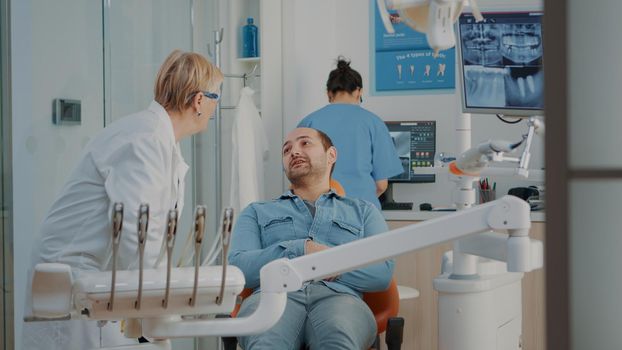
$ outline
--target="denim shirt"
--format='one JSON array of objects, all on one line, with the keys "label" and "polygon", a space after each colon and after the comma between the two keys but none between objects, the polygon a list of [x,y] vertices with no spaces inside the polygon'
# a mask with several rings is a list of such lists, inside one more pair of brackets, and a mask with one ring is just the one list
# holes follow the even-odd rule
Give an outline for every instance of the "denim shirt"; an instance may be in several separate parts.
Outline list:
[{"label": "denim shirt", "polygon": [[[259,270],[266,264],[276,259],[283,258],[291,259],[304,255],[305,241],[310,240],[331,247],[388,231],[386,223],[379,210],[372,204],[364,200],[342,197],[331,191],[319,196],[315,203],[316,211],[314,218],[302,199],[290,191],[273,200],[253,203],[244,209],[237,220],[232,236],[230,251],[228,258],[230,263],[241,269],[246,279],[246,288],[259,289]],[[361,297],[361,293],[385,290],[391,281],[394,265],[393,259],[341,274],[335,281],[323,281],[327,286],[335,291]]]}]

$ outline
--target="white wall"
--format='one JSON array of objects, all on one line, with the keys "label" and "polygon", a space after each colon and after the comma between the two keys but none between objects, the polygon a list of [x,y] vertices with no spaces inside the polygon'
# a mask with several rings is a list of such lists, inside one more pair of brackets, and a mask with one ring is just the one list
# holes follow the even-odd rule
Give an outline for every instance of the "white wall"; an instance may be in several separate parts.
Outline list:
[{"label": "white wall", "polygon": [[[341,54],[352,60],[352,66],[362,74],[365,93],[363,106],[388,121],[409,120],[437,120],[437,151],[454,152],[454,117],[460,112],[458,95],[453,91],[436,94],[388,96],[370,96],[370,23],[370,2],[358,0],[313,0],[288,0],[283,3],[283,75],[284,134],[293,129],[304,116],[326,104],[325,86],[329,71],[334,69],[336,57]],[[410,201],[416,204],[427,202],[443,207],[450,203],[450,190],[454,186],[443,176],[437,176],[436,184],[397,184],[394,192],[396,201]],[[491,138],[519,140],[522,133],[527,132],[524,122],[516,126],[507,126],[491,116],[473,116],[473,144]],[[536,140],[533,149],[532,168],[544,167],[543,150],[543,140]],[[498,192],[503,193],[510,187],[530,183],[522,181],[498,180]],[[505,8],[514,6],[510,0],[496,1],[495,8]],[[534,0],[516,2],[522,5],[542,3]],[[491,1],[480,1],[483,8],[495,3]]]},{"label": "white wall", "polygon": [[[260,38],[260,52],[263,62],[268,62],[272,64],[262,64],[261,71],[262,77],[261,81],[262,117],[265,129],[273,135],[283,134],[283,68],[284,49],[282,43],[283,21],[283,8],[282,3],[288,0],[262,0],[260,15],[263,23],[261,27],[264,36]],[[266,184],[265,193],[268,198],[274,198],[282,193],[283,174],[281,156],[282,138],[276,137],[268,137],[269,156],[265,168],[265,174]]]},{"label": "white wall", "polygon": [[[26,269],[30,264],[30,251],[33,241],[37,239],[39,225],[89,137],[103,127],[103,94],[101,16],[101,3],[75,0],[41,1],[22,0],[12,2],[12,28],[13,136],[14,253],[15,327],[16,350],[21,348],[21,329],[26,279]],[[69,98],[82,100],[82,124],[78,126],[58,126],[52,124],[52,102],[53,98]]]}]

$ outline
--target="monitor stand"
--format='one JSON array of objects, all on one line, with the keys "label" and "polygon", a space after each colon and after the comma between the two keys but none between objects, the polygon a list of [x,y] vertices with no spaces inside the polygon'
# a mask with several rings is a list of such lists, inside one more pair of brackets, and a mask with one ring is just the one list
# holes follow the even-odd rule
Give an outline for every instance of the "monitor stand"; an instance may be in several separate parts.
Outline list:
[{"label": "monitor stand", "polygon": [[386,190],[379,198],[381,204],[382,210],[412,210],[413,204],[412,202],[395,202],[393,195],[393,183],[389,182]]}]

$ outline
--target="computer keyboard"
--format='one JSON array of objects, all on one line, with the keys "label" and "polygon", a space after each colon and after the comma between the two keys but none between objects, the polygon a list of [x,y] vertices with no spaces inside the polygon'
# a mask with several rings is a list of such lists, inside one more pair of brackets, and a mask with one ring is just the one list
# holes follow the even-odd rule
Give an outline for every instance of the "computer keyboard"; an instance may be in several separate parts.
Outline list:
[{"label": "computer keyboard", "polygon": [[385,203],[381,203],[382,210],[412,210],[413,206],[413,203],[409,202],[383,202]]}]

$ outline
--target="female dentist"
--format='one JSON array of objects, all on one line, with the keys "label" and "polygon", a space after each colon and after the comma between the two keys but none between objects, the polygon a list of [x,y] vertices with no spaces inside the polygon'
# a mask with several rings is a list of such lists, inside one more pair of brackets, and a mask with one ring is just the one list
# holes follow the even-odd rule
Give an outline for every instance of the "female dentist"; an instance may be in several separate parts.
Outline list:
[{"label": "female dentist", "polygon": [[[118,252],[117,268],[123,270],[136,268],[138,264],[137,218],[140,203],[149,203],[149,224],[144,256],[145,267],[152,267],[157,259],[164,235],[167,212],[175,207],[181,212],[183,205],[184,179],[188,167],[181,155],[179,143],[182,139],[205,130],[218,102],[223,74],[205,58],[197,53],[174,51],[164,61],[155,80],[154,99],[146,110],[124,117],[102,130],[86,147],[80,159],[43,222],[39,241],[33,250],[33,265],[40,262],[56,262],[70,265],[75,276],[86,270],[93,271],[109,270],[111,265],[111,215],[114,202],[122,202],[124,206],[123,230]],[[95,321],[71,321],[40,322],[24,324],[24,349],[86,349],[107,346],[135,343],[120,332],[118,323],[109,323],[99,329]]]}]

